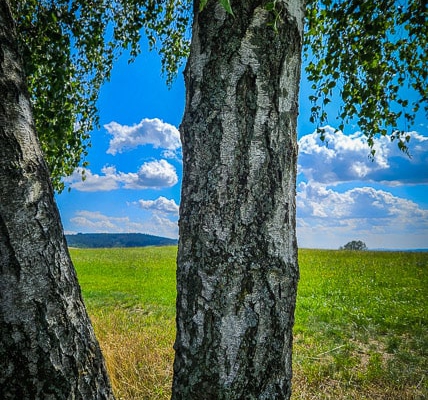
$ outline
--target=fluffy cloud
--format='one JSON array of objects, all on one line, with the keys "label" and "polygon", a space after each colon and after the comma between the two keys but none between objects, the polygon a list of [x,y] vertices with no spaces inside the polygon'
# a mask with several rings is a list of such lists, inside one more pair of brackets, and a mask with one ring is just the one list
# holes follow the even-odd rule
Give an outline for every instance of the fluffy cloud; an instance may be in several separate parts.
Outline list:
[{"label": "fluffy cloud", "polygon": [[114,155],[122,152],[131,150],[139,146],[150,144],[155,148],[160,148],[168,150],[168,154],[172,154],[181,147],[180,136],[178,129],[174,126],[156,118],[152,119],[144,118],[139,124],[135,124],[131,126],[125,125],[121,125],[114,121],[103,126],[113,138],[110,141],[107,153]]},{"label": "fluffy cloud", "polygon": [[164,237],[178,239],[178,224],[177,220],[171,220],[167,218],[157,215],[153,215],[151,219],[147,221],[146,225],[147,232],[157,232],[152,234]]},{"label": "fluffy cloud", "polygon": [[161,160],[157,161],[145,162],[140,168],[137,173],[122,174],[123,177],[124,187],[128,189],[141,189],[152,188],[159,189],[163,187],[170,187],[175,185],[178,181],[178,177],[174,166],[169,163],[165,160]]},{"label": "fluffy cloud", "polygon": [[82,210],[76,212],[74,217],[70,219],[70,222],[77,227],[79,231],[102,233],[127,233],[140,232],[144,225],[140,223],[132,222],[129,217],[117,217],[107,216],[99,212],[92,212],[90,211]]},{"label": "fluffy cloud", "polygon": [[94,192],[99,191],[109,191],[122,188],[129,189],[148,189],[146,188],[159,189],[174,186],[178,181],[178,177],[174,166],[169,163],[165,160],[155,160],[143,164],[136,173],[128,173],[118,172],[114,166],[106,166],[101,169],[102,175],[93,173],[89,169],[85,171],[86,180],[82,181],[81,176],[81,170],[76,170],[73,175],[64,179],[65,182],[69,184],[73,188],[80,191]]},{"label": "fluffy cloud", "polygon": [[369,247],[400,247],[400,243],[402,248],[426,247],[426,239],[428,232],[428,210],[422,209],[415,203],[409,200],[394,196],[389,192],[368,187],[359,187],[340,192],[321,184],[311,182],[299,184],[297,198],[298,235],[300,243],[303,247],[307,243],[319,243],[318,247],[338,247],[347,241],[357,239],[370,240]]},{"label": "fluffy cloud", "polygon": [[376,155],[373,161],[368,157],[369,151],[364,135],[358,132],[353,135],[345,135],[340,131],[335,132],[334,128],[327,126],[325,130],[326,143],[321,142],[316,132],[302,137],[299,141],[299,173],[303,174],[308,180],[330,185],[350,181],[363,181],[380,182],[390,185],[428,183],[428,138],[415,132],[408,132],[411,139],[409,144],[411,159],[399,150],[396,142],[391,142],[388,137],[382,137],[375,140]]},{"label": "fluffy cloud", "polygon": [[321,218],[334,225],[343,220],[367,218],[381,220],[393,218],[396,221],[401,221],[405,223],[423,219],[428,223],[428,210],[420,209],[416,203],[393,195],[389,192],[381,190],[377,190],[371,187],[358,187],[345,191],[341,193],[323,185],[311,183],[300,183],[298,189],[297,204],[298,212],[298,216],[302,218]]},{"label": "fluffy cloud", "polygon": [[144,233],[159,236],[173,238],[178,238],[178,226],[176,221],[156,215],[152,215],[149,219],[142,221],[134,221],[127,217],[122,217],[108,216],[101,213],[82,210],[76,212],[74,217],[70,220],[74,232],[116,233]]},{"label": "fluffy cloud", "polygon": [[80,191],[94,192],[101,191],[110,191],[114,190],[119,189],[120,185],[116,175],[116,171],[114,167],[109,167],[105,166],[101,171],[103,175],[91,173],[91,170],[87,169],[84,172],[85,180],[82,180],[82,169],[76,169],[74,173],[71,176],[64,178],[64,182],[69,185],[73,188]]},{"label": "fluffy cloud", "polygon": [[173,199],[168,199],[162,196],[155,200],[140,200],[136,203],[139,207],[143,209],[152,211],[163,214],[169,214],[178,215],[179,210],[179,206],[175,202]]}]

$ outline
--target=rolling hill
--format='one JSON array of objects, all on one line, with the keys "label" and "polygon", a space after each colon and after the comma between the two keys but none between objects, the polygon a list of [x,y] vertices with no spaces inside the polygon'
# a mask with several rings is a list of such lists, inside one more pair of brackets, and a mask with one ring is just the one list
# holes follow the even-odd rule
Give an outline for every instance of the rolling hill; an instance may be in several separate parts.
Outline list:
[{"label": "rolling hill", "polygon": [[84,248],[101,248],[124,247],[135,247],[158,246],[175,245],[179,242],[175,239],[172,239],[145,234],[137,233],[77,233],[79,234],[65,235],[69,247]]}]

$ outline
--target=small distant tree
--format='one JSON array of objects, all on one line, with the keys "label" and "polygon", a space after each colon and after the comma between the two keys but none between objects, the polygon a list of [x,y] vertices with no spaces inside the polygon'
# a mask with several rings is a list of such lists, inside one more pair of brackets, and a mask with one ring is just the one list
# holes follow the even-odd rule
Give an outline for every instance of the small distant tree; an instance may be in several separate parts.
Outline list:
[{"label": "small distant tree", "polygon": [[366,245],[363,241],[359,240],[360,241],[353,241],[349,242],[345,245],[342,247],[339,248],[342,250],[357,250],[362,251],[367,250],[367,246]]}]

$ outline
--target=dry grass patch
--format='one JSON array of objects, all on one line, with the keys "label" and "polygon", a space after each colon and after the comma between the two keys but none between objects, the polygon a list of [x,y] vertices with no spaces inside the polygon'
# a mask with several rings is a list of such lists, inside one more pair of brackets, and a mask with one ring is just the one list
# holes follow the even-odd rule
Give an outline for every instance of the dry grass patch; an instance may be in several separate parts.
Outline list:
[{"label": "dry grass patch", "polygon": [[174,321],[165,319],[154,321],[152,316],[146,316],[138,312],[125,312],[121,309],[92,317],[97,337],[103,352],[115,395],[117,400],[165,400],[170,398],[171,389],[173,357],[172,340],[174,336]]},{"label": "dry grass patch", "polygon": [[[387,345],[381,341],[370,338],[366,341],[360,341],[354,338],[347,341],[342,345],[334,347],[327,351],[317,354],[319,342],[313,343],[306,341],[297,335],[294,348],[295,360],[294,359],[293,393],[292,400],[345,400],[349,399],[368,400],[427,400],[427,393],[426,371],[418,365],[414,366],[411,372],[411,366],[403,363],[400,352],[393,354],[388,352]],[[406,345],[405,338],[401,338],[404,347]]]},{"label": "dry grass patch", "polygon": [[420,388],[399,388],[384,386],[381,382],[369,384],[361,385],[355,383],[338,381],[330,378],[326,378],[321,382],[315,383],[309,383],[302,374],[302,371],[298,370],[294,372],[295,376],[293,380],[293,391],[292,400],[424,400],[427,398]]}]

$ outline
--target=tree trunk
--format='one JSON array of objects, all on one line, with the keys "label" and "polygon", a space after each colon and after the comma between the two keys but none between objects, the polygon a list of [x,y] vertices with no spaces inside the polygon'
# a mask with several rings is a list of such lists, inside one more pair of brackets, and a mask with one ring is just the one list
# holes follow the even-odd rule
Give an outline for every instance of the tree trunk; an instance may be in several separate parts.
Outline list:
[{"label": "tree trunk", "polygon": [[[291,377],[292,331],[298,275],[297,250],[295,231],[295,186],[297,155],[296,124],[298,109],[298,91],[300,76],[303,15],[303,0],[277,0],[274,11],[267,11],[263,6],[266,1],[232,1],[235,17],[228,15],[217,1],[209,1],[205,9],[199,13],[198,0],[195,5],[191,53],[185,72],[187,93],[185,113],[181,128],[184,170],[179,226],[180,230],[177,279],[177,331],[172,400],[289,399],[291,392]],[[276,30],[270,25],[276,20]]]},{"label": "tree trunk", "polygon": [[80,290],[67,248],[48,173],[35,133],[30,104],[18,50],[16,34],[7,1],[0,0],[0,332],[0,398],[5,400],[12,399],[113,399],[101,352],[82,301]]}]

